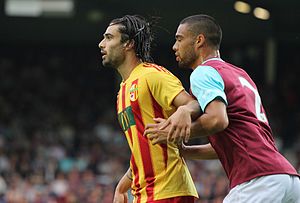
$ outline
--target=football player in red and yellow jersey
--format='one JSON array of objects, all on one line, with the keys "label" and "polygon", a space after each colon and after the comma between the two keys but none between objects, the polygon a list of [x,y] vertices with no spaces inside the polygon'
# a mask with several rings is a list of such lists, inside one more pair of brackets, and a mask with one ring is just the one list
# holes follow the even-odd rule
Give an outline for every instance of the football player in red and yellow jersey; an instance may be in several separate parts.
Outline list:
[{"label": "football player in red and yellow jersey", "polygon": [[[147,137],[143,136],[145,124],[154,122],[153,118],[157,117],[168,118],[178,107],[187,108],[185,104],[193,104],[199,108],[198,104],[184,89],[181,83],[176,77],[163,67],[153,64],[150,55],[150,47],[152,39],[151,31],[148,23],[141,16],[127,16],[112,20],[105,32],[103,40],[98,44],[102,54],[102,62],[104,66],[113,67],[119,72],[122,77],[122,81],[120,85],[117,101],[118,120],[124,132],[131,151],[130,168],[117,185],[114,198],[114,202],[127,202],[127,197],[126,193],[130,186],[134,198],[134,202],[149,203],[193,203],[198,195],[190,174],[184,160],[180,155],[176,143],[161,144],[153,145]],[[196,111],[191,113],[194,117],[198,117]],[[186,133],[183,129],[182,133]]]}]

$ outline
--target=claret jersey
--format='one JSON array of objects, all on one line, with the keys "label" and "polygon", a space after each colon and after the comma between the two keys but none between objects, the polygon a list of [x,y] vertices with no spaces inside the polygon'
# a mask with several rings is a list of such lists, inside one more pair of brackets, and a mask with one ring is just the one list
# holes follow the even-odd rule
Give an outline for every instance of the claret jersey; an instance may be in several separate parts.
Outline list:
[{"label": "claret jersey", "polygon": [[154,122],[152,119],[156,117],[167,118],[176,110],[172,104],[173,100],[180,92],[184,90],[180,81],[166,69],[155,64],[146,63],[142,63],[134,68],[128,79],[120,84],[120,89],[118,94],[117,105],[118,119],[127,139],[132,155],[131,154],[130,166],[133,178],[132,187],[132,192],[134,196],[134,202],[150,202],[154,200],[164,199],[179,196],[193,196],[197,197],[197,193],[190,174],[187,168],[185,161],[180,157],[178,148],[173,143],[152,145],[149,139],[143,136],[145,124]]},{"label": "claret jersey", "polygon": [[276,174],[283,174],[298,175],[296,171],[290,163],[286,160],[284,156],[280,154],[275,145],[271,129],[256,86],[255,84],[244,70],[225,62],[219,58],[213,58],[206,61],[201,65],[195,69],[191,76],[191,89],[194,96],[196,96],[203,111],[210,102],[217,98],[221,99],[227,104],[227,113],[229,121],[229,126],[223,131],[208,137],[211,144],[216,151],[230,181],[230,188],[260,176]]}]

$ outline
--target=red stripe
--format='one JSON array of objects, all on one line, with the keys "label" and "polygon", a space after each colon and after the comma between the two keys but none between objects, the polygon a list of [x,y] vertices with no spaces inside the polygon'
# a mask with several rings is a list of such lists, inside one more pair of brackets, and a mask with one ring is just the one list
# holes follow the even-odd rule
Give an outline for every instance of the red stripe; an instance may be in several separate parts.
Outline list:
[{"label": "red stripe", "polygon": [[195,203],[195,197],[191,196],[180,196],[178,197],[169,198],[160,200],[153,201],[156,203]]},{"label": "red stripe", "polygon": [[[138,168],[135,161],[133,154],[133,152],[131,158],[132,169],[135,177],[134,180],[134,184],[137,189],[136,188],[136,192],[135,194],[137,197],[137,202],[140,203],[141,199],[141,195],[139,191],[141,190],[141,188],[139,182],[139,175]],[[131,138],[131,142],[133,142],[132,139],[132,132],[130,127],[128,130],[129,135]],[[133,146],[133,143],[132,144]]]},{"label": "red stripe", "polygon": [[[141,199],[141,194],[139,192],[140,188],[138,170],[135,160],[132,154],[131,159],[131,163],[133,172],[135,177],[134,179],[134,183],[137,189],[136,191],[137,201],[139,203]],[[123,111],[126,107],[125,101],[126,95],[126,87],[125,83],[122,87],[122,109]],[[130,137],[131,144],[133,147],[133,141],[131,127],[128,130],[129,137]]]},{"label": "red stripe", "polygon": [[[151,96],[152,104],[154,112],[155,119],[156,118],[164,118],[163,110],[162,108],[157,102],[151,94]],[[160,144],[161,147],[163,151],[164,162],[165,164],[165,168],[167,167],[168,155],[167,148],[167,144]]]},{"label": "red stripe", "polygon": [[[143,122],[140,108],[138,100],[134,100],[136,101],[131,101],[131,104],[133,112],[136,125],[137,126],[138,138],[140,146],[140,152],[141,152],[144,171],[146,181],[147,185],[146,184],[147,201],[153,201],[154,199],[154,184],[155,178],[150,151],[148,140],[147,138],[143,136],[143,134],[145,127]],[[138,80],[132,81],[132,85],[136,84],[137,86],[138,84]]]},{"label": "red stripe", "polygon": [[153,66],[154,67],[160,70],[160,71],[167,72],[168,72],[165,68],[156,64],[152,64]]},{"label": "red stripe", "polygon": [[166,69],[165,69],[161,66],[154,64],[154,66],[161,70],[161,71],[166,72]]},{"label": "red stripe", "polygon": [[162,68],[155,64],[144,64],[144,67],[149,68],[154,68],[160,72],[164,71]]},{"label": "red stripe", "polygon": [[135,176],[134,180],[134,184],[137,189],[136,188],[135,194],[137,197],[137,203],[140,203],[141,199],[141,195],[139,191],[141,190],[141,188],[139,182],[139,177],[138,170],[133,154],[131,157],[131,163],[133,172]]},{"label": "red stripe", "polygon": [[[126,107],[125,99],[126,97],[126,87],[125,83],[122,87],[122,111],[124,111]],[[128,132],[130,139],[132,145],[133,143],[131,128],[130,129],[129,127]]]}]

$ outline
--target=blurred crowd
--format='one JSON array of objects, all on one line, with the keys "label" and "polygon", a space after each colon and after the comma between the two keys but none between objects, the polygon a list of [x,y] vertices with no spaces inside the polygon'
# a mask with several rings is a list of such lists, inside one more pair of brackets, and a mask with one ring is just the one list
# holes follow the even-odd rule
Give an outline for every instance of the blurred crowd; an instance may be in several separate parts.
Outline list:
[{"label": "blurred crowd", "polygon": [[[121,132],[115,116],[115,96],[118,89],[119,79],[114,71],[102,68],[100,58],[97,50],[85,47],[54,48],[48,47],[43,48],[39,47],[16,47],[12,48],[4,47],[0,49],[0,199],[0,203],[111,203],[115,186],[128,167],[129,151],[125,137]],[[258,84],[264,104],[267,110],[269,121],[273,129],[277,145],[282,152],[300,172],[300,131],[298,127],[300,123],[299,92],[300,88],[297,83],[300,61],[295,57],[290,60],[289,64],[279,61],[281,72],[276,84],[272,86],[265,85],[262,81],[259,68],[252,70],[254,79],[259,80]],[[228,181],[219,162],[220,161],[187,161],[199,194],[201,203],[217,203],[222,201],[228,191]],[[234,55],[234,50],[226,55],[230,60],[243,61],[248,57],[247,52],[242,55]],[[261,61],[249,58],[254,62],[253,66]]]}]

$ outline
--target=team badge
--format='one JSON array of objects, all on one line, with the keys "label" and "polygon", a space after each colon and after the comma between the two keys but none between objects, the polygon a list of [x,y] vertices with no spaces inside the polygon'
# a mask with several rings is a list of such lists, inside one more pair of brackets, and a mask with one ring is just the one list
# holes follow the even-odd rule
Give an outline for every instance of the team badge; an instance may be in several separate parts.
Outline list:
[{"label": "team badge", "polygon": [[130,89],[130,100],[132,101],[136,101],[138,97],[138,89],[137,84],[132,84],[131,88]]}]

